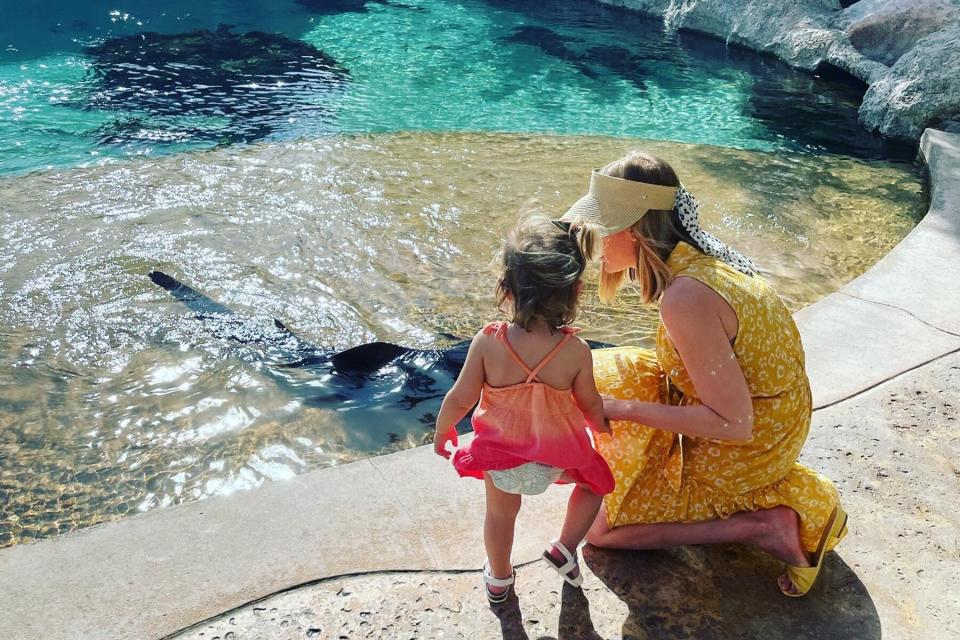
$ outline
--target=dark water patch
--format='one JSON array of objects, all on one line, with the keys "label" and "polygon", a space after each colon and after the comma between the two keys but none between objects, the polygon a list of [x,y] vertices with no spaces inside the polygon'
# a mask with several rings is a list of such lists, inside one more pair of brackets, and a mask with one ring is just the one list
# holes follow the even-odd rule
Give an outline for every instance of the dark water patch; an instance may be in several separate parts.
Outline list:
[{"label": "dark water patch", "polygon": [[576,69],[583,75],[592,80],[601,80],[604,74],[613,74],[629,81],[642,91],[646,90],[645,75],[652,72],[651,63],[658,61],[668,61],[666,56],[658,54],[654,46],[634,52],[618,45],[606,45],[588,46],[580,50],[576,47],[585,41],[578,38],[563,35],[545,27],[529,26],[520,26],[511,35],[501,39],[503,43],[528,45],[535,47],[547,55],[563,61]]},{"label": "dark water patch", "polygon": [[882,138],[863,129],[858,122],[858,111],[866,86],[861,80],[831,65],[823,65],[812,73],[800,73],[775,57],[698,34],[678,33],[677,38],[681,46],[711,60],[718,66],[749,73],[753,79],[743,112],[768,130],[768,136],[794,140],[813,152],[827,152],[867,159],[887,159],[910,161],[916,157],[917,145]]},{"label": "dark water patch", "polygon": [[813,72],[814,76],[826,80],[844,84],[852,90],[860,93],[861,97],[867,90],[869,85],[861,79],[842,69],[834,65],[822,61]]},{"label": "dark water patch", "polygon": [[[825,64],[812,73],[799,72],[772,56],[765,55],[702,33],[666,31],[662,20],[620,7],[563,2],[546,5],[538,3],[514,3],[503,0],[485,0],[481,3],[521,15],[524,23],[502,42],[532,46],[578,70],[586,78],[599,81],[590,91],[608,92],[611,77],[626,80],[645,92],[651,85],[677,96],[673,108],[683,118],[685,100],[695,99],[695,92],[705,90],[705,82],[718,87],[747,87],[748,96],[741,109],[744,116],[755,119],[766,132],[758,137],[789,140],[805,151],[835,153],[870,159],[889,158],[908,161],[916,155],[916,146],[884,139],[865,130],[858,124],[858,109],[867,86],[860,80],[838,68]],[[742,81],[747,73],[751,82]]]},{"label": "dark water patch", "polygon": [[597,79],[597,75],[587,63],[588,57],[569,46],[568,43],[582,42],[578,39],[562,35],[546,27],[532,26],[522,26],[514,30],[511,35],[500,40],[507,44],[520,44],[535,47],[547,55],[563,61],[576,69],[585,76],[591,79]]},{"label": "dark water patch", "polygon": [[626,49],[618,46],[607,45],[588,48],[587,54],[591,60],[602,65],[609,70],[628,80],[641,90],[646,90],[647,86],[643,78],[645,72],[650,70],[649,65],[650,59],[641,55],[637,55]]},{"label": "dark water patch", "polygon": [[97,128],[92,134],[98,144],[103,145],[116,145],[133,143],[154,144],[168,144],[185,143],[198,140],[221,142],[227,142],[232,139],[228,132],[205,129],[201,127],[182,126],[178,127],[168,122],[161,126],[144,118],[134,117],[123,117],[114,120]]},{"label": "dark water patch", "polygon": [[[216,30],[198,30],[171,35],[148,32],[110,39],[85,49],[92,61],[89,73],[94,83],[91,95],[83,102],[85,108],[150,114],[151,125],[128,116],[102,127],[97,133],[101,141],[112,143],[146,140],[157,142],[220,138],[226,141],[249,141],[262,139],[300,119],[309,119],[315,131],[318,123],[328,123],[331,131],[334,127],[333,97],[349,79],[349,72],[333,58],[312,45],[277,34],[259,32],[235,33],[229,25],[222,25]],[[194,118],[186,127],[170,118]]]},{"label": "dark water patch", "polygon": [[425,8],[401,2],[392,2],[388,0],[296,0],[296,3],[311,12],[321,15],[332,15],[344,13],[367,13],[370,5],[379,5],[389,7],[399,8],[422,12],[427,12]]}]

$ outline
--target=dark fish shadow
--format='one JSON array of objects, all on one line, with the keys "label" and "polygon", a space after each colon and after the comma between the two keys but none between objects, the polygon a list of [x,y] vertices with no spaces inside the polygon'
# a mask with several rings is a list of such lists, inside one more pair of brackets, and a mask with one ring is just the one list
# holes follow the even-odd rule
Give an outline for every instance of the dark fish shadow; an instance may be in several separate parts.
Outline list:
[{"label": "dark fish shadow", "polygon": [[173,34],[141,32],[113,37],[83,48],[90,61],[86,71],[90,90],[83,98],[68,104],[84,109],[130,112],[146,116],[121,115],[95,132],[101,144],[148,143],[176,143],[195,139],[217,143],[248,142],[263,139],[288,126],[291,118],[311,121],[321,132],[335,129],[336,110],[333,105],[350,78],[349,71],[331,56],[307,43],[280,34],[252,31],[238,34],[231,25],[221,24],[216,30],[202,29]]},{"label": "dark fish shadow", "polygon": [[646,551],[608,550],[586,545],[583,550],[584,561],[591,571],[628,606],[629,613],[622,630],[623,640],[666,640],[695,638],[706,640],[788,639],[831,640],[880,640],[881,624],[874,604],[866,588],[850,567],[834,552],[829,553],[815,587],[804,598],[787,598],[779,592],[775,578],[784,570],[782,564],[759,550],[739,545],[705,545]]}]

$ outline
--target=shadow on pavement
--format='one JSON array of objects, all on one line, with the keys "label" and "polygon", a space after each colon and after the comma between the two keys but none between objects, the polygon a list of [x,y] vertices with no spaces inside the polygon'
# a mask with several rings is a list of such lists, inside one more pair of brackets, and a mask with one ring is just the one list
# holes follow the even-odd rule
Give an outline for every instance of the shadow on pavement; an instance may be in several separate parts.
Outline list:
[{"label": "shadow on pavement", "polygon": [[[629,612],[622,629],[623,640],[717,639],[777,638],[831,640],[880,640],[881,626],[876,609],[864,585],[836,553],[828,553],[821,575],[812,591],[803,598],[786,598],[777,589],[776,578],[782,571],[782,564],[760,551],[737,545],[700,546],[641,552],[606,550],[587,545],[583,549],[584,562],[599,579],[628,606]],[[567,627],[578,631],[560,637],[596,638],[583,594],[569,599],[564,589],[563,608],[569,608]],[[560,630],[564,629],[565,613],[562,609]]]},{"label": "shadow on pavement", "polygon": [[522,614],[519,603],[519,599],[512,588],[508,598],[505,602],[498,604],[491,604],[490,608],[500,622],[502,636],[503,640],[530,640],[523,626]]}]

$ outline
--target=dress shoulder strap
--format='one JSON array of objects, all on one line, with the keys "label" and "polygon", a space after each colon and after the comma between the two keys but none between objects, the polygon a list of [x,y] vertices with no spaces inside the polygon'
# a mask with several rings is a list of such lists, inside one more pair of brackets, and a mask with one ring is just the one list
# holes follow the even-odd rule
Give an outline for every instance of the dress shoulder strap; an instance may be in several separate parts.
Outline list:
[{"label": "dress shoulder strap", "polygon": [[528,366],[514,349],[507,337],[507,330],[509,323],[501,321],[486,324],[483,330],[485,335],[492,335],[502,344],[513,359],[528,375],[526,382],[539,381],[537,374],[556,356],[568,341],[581,330],[573,327],[564,327],[560,330],[564,335],[558,344],[532,369]]},{"label": "dress shoulder strap", "polygon": [[495,335],[506,327],[507,323],[503,321],[493,321],[488,323],[483,327],[482,331],[484,335]]},{"label": "dress shoulder strap", "polygon": [[[515,361],[529,376],[532,375],[532,371],[515,350],[514,350],[507,337],[506,332],[508,325],[506,322],[500,322],[493,332],[495,338],[502,343],[506,350]],[[528,376],[528,382],[531,380]]]},{"label": "dress shoulder strap", "polygon": [[561,350],[570,340],[576,333],[564,331],[564,336],[560,341],[540,362],[533,370],[526,369],[529,373],[526,381],[528,383],[534,380],[539,380],[537,373],[538,374]]}]

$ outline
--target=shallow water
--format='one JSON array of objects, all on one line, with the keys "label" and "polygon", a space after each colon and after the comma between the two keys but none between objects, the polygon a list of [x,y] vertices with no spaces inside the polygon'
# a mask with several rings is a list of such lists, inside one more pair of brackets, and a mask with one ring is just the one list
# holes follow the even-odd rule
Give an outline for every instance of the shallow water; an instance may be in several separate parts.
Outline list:
[{"label": "shallow water", "polygon": [[[319,346],[340,349],[377,339],[418,347],[444,346],[443,333],[467,336],[496,315],[493,306],[493,262],[503,232],[522,208],[558,213],[587,187],[587,170],[634,148],[646,148],[672,161],[688,188],[704,202],[705,225],[755,259],[795,310],[840,287],[882,257],[922,216],[921,178],[909,165],[825,155],[770,153],[638,139],[470,133],[400,133],[332,137],[285,143],[268,143],[0,179],[0,292],[0,545],[43,537],[130,513],[247,488],[314,469],[420,443],[433,429],[384,412],[380,431],[365,428],[373,417],[312,407],[300,390],[313,384],[308,371],[290,373],[292,384],[278,385],[259,348],[211,335],[191,312],[146,278],[151,269],[166,271],[266,328],[277,317],[296,333]],[[580,322],[587,337],[622,344],[643,344],[654,319],[628,294],[616,309],[597,305],[592,274]]]}]

